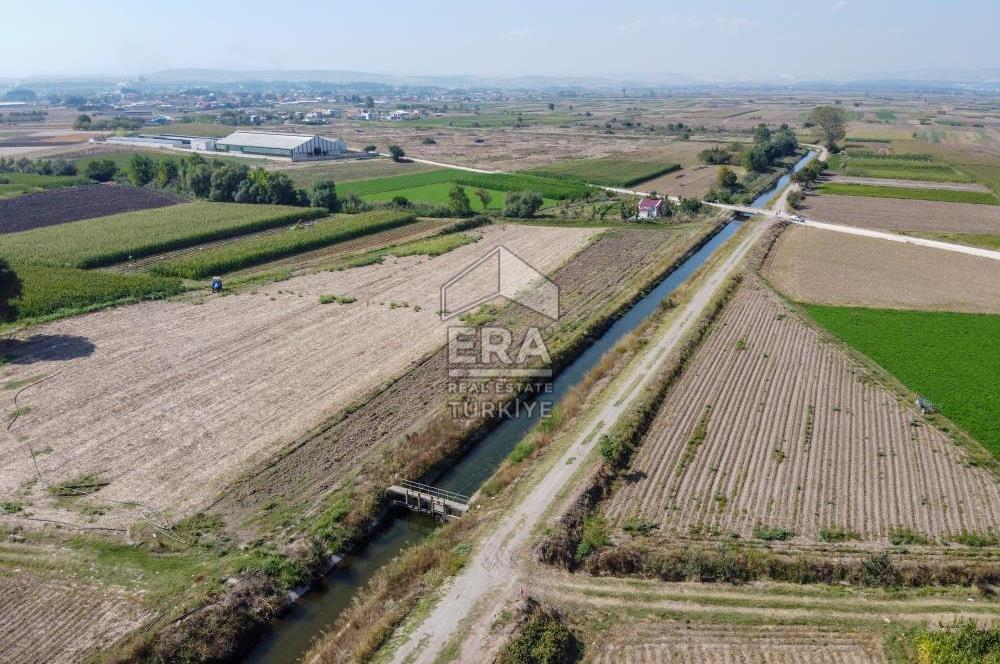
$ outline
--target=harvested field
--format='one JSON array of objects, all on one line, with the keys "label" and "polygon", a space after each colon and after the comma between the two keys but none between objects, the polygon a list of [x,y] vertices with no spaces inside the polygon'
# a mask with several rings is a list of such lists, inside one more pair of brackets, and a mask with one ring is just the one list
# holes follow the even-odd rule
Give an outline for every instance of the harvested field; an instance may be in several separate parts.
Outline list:
[{"label": "harvested field", "polygon": [[83,661],[139,626],[148,617],[135,600],[134,594],[101,586],[94,586],[77,582],[39,579],[19,570],[2,570],[0,574],[0,605],[5,609],[0,614],[0,661],[21,664],[73,663]]},{"label": "harvested field", "polygon": [[57,189],[0,201],[0,234],[16,232],[46,226],[140,210],[164,207],[184,202],[180,197],[137,187],[108,184]]},{"label": "harvested field", "polygon": [[620,626],[590,652],[584,661],[596,664],[797,664],[803,662],[818,664],[882,664],[886,662],[879,639],[853,634],[846,634],[805,627],[771,625],[755,628],[700,624],[695,626],[681,621],[636,622]]},{"label": "harvested field", "polygon": [[852,196],[820,195],[806,197],[801,208],[805,216],[813,219],[859,227],[895,231],[922,231],[984,233],[1000,233],[1000,206]]},{"label": "harvested field", "polygon": [[[482,240],[434,259],[415,256],[340,272],[324,272],[267,285],[256,292],[189,302],[152,302],[91,314],[33,329],[29,338],[3,348],[9,363],[0,369],[7,384],[55,375],[52,379],[21,394],[17,407],[29,407],[0,449],[0,496],[12,496],[19,486],[36,476],[24,443],[53,450],[37,458],[44,485],[92,473],[111,483],[97,494],[101,500],[139,501],[180,515],[202,506],[253,459],[267,457],[298,435],[400,373],[445,343],[445,325],[437,315],[440,284],[501,243],[540,269],[551,270],[585,245],[593,231],[511,226],[484,228]],[[31,512],[77,522],[88,517],[60,508],[39,489]],[[98,523],[128,524],[135,514],[118,509],[98,518]],[[320,305],[320,294],[350,295],[358,300],[351,304]],[[365,450],[376,436],[369,421],[355,451]],[[13,411],[13,391],[7,391],[5,412]],[[400,426],[388,417],[385,425]]]},{"label": "harvested field", "polygon": [[[672,196],[702,198],[717,185],[718,172],[721,166],[711,165],[696,165],[637,184],[635,189],[647,192],[655,191],[661,194],[668,194]],[[742,177],[744,170],[740,167],[729,167]]]},{"label": "harvested field", "polygon": [[995,532],[1000,525],[1000,515],[994,508],[1000,498],[1000,482],[987,470],[967,464],[967,453],[939,430],[928,425],[912,426],[920,415],[879,384],[866,371],[800,319],[763,285],[750,283],[737,294],[658,413],[632,463],[625,483],[606,503],[607,517],[620,527],[630,519],[655,525],[657,538],[730,532],[752,540],[761,529],[782,530],[797,544],[818,544],[824,531],[836,529],[867,542],[884,543],[896,528],[908,528],[921,537],[940,539],[962,534]]},{"label": "harvested field", "polygon": [[783,232],[765,267],[765,274],[780,291],[795,301],[832,305],[969,312],[1000,313],[1000,261],[891,241],[831,232],[794,225]]},{"label": "harvested field", "polygon": [[[291,446],[288,453],[230,488],[214,508],[230,522],[238,523],[272,502],[298,504],[307,512],[328,493],[348,482],[353,471],[367,479],[377,477],[384,464],[379,458],[366,459],[362,452],[376,449],[422,427],[427,421],[444,410],[448,399],[448,372],[447,349],[442,346],[410,371],[345,417],[304,435]],[[577,330],[596,309],[629,294],[638,273],[658,265],[662,271],[708,230],[703,223],[669,230],[616,230],[605,233],[551,277],[560,288],[560,329]]]}]

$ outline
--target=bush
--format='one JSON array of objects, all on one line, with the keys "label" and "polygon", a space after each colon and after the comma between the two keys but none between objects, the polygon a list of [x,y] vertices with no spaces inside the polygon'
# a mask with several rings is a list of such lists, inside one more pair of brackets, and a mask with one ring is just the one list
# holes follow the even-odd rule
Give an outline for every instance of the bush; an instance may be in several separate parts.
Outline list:
[{"label": "bush", "polygon": [[517,635],[506,645],[496,661],[500,664],[561,664],[574,661],[577,649],[576,641],[569,629],[563,623],[557,613],[544,610],[533,603],[529,607],[529,614],[518,630]]},{"label": "bush", "polygon": [[532,191],[514,191],[507,194],[505,200],[505,205],[503,211],[504,216],[516,218],[532,218],[535,214],[542,206],[544,202],[542,196],[536,192]]},{"label": "bush", "polygon": [[320,180],[314,184],[311,197],[311,202],[313,207],[324,208],[331,212],[338,212],[340,209],[340,202],[337,196],[335,183],[331,180]]},{"label": "bush", "polygon": [[1000,626],[980,628],[973,620],[965,620],[939,631],[923,631],[914,638],[914,642],[918,664],[1000,664]]},{"label": "bush", "polygon": [[405,152],[401,146],[393,144],[389,146],[388,150],[393,161],[398,162],[402,160],[405,156]]},{"label": "bush", "polygon": [[858,581],[861,585],[876,587],[892,587],[900,585],[902,577],[900,572],[893,562],[888,553],[881,553],[873,554],[861,562]]},{"label": "bush", "polygon": [[771,527],[758,524],[753,530],[753,535],[755,538],[767,541],[783,541],[789,539],[794,536],[794,532],[788,529],[781,527]]},{"label": "bush", "polygon": [[117,166],[113,160],[109,159],[99,159],[88,163],[85,173],[87,177],[98,182],[107,182],[114,178],[118,171]]}]

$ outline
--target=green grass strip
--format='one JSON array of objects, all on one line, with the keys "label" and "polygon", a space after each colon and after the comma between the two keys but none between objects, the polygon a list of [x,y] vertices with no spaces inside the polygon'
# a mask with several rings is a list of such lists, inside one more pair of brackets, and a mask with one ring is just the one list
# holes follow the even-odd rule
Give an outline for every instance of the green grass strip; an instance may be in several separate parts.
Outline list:
[{"label": "green grass strip", "polygon": [[817,187],[818,191],[825,194],[919,200],[990,205],[1000,205],[1000,199],[991,193],[919,188],[895,187],[839,183],[825,183]]}]

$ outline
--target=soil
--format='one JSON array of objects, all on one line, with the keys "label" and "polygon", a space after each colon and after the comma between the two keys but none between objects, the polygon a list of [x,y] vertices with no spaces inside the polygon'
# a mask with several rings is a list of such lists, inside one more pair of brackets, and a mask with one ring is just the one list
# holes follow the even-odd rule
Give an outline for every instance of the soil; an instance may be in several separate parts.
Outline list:
[{"label": "soil", "polygon": [[811,195],[805,198],[800,213],[807,218],[834,223],[881,230],[902,231],[924,231],[982,233],[1000,233],[1000,206],[855,196]]},{"label": "soil", "polygon": [[1000,313],[1000,261],[903,243],[793,226],[782,234],[765,267],[766,277],[785,295],[796,301],[844,306],[955,311],[961,312]]},{"label": "soil", "polygon": [[122,590],[71,581],[57,581],[39,578],[17,569],[0,574],[0,604],[5,608],[0,614],[0,661],[23,664],[73,663],[83,661],[139,626],[148,617],[138,605],[133,595]]},{"label": "soil", "polygon": [[0,234],[10,233],[86,219],[139,210],[163,207],[185,202],[184,198],[147,189],[114,184],[62,188],[0,200]]},{"label": "soil", "polygon": [[1000,525],[1000,516],[993,507],[1000,498],[1000,482],[987,470],[966,464],[966,452],[938,429],[927,425],[913,426],[920,414],[875,381],[861,367],[805,323],[764,286],[753,283],[742,288],[663,405],[635,457],[624,482],[604,508],[609,520],[620,527],[631,517],[655,525],[657,537],[737,536],[751,541],[758,525],[791,530],[796,544],[818,544],[822,528],[838,528],[857,534],[863,541],[884,545],[893,529],[904,526],[931,538],[995,531]]},{"label": "soil", "polygon": [[[323,419],[401,373],[444,343],[446,325],[437,315],[440,285],[461,269],[501,243],[541,270],[551,270],[585,245],[593,230],[510,226],[483,229],[483,239],[433,259],[415,256],[340,272],[323,272],[267,285],[254,292],[192,301],[149,302],[90,314],[32,329],[24,339],[3,348],[8,364],[0,368],[6,384],[55,376],[20,395],[16,407],[30,407],[0,444],[0,496],[9,496],[36,476],[26,444],[43,451],[36,458],[43,486],[94,472],[110,483],[96,495],[102,500],[136,501],[180,516],[202,507],[256,457],[267,457]],[[39,489],[30,513],[80,523],[84,515],[62,509]],[[121,507],[97,518],[97,525],[128,525],[136,514]],[[365,442],[400,420],[375,420],[365,426]],[[350,295],[356,302],[320,304],[319,295]],[[4,412],[13,411],[15,390],[4,390]],[[349,459],[356,445],[329,451],[337,458]],[[22,524],[23,518],[2,517]],[[414,412],[404,410],[406,423]]]}]

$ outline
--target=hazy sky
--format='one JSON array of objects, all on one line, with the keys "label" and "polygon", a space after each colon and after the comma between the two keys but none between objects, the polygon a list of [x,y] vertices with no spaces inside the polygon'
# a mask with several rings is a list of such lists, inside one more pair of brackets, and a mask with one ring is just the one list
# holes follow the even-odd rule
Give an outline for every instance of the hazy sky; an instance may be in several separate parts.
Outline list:
[{"label": "hazy sky", "polygon": [[996,30],[1000,23],[1000,0],[939,1],[917,0],[792,0],[695,2],[636,0],[621,2],[518,0],[358,0],[350,1],[244,0],[234,3],[216,0],[125,1],[109,0],[84,5],[66,0],[4,2],[0,14],[0,76],[87,74],[131,75],[171,68],[270,69],[340,69],[392,74],[594,75],[679,73],[699,78],[839,78],[858,74],[947,67],[978,69],[1000,67]]}]

